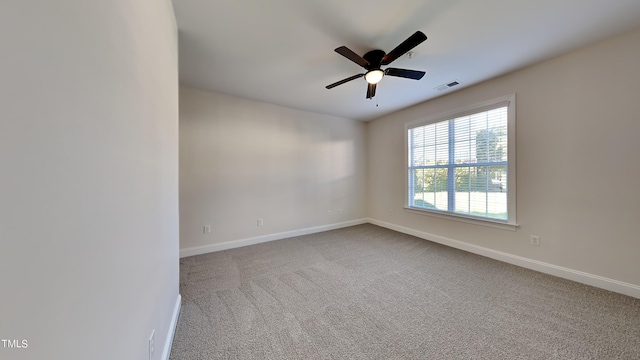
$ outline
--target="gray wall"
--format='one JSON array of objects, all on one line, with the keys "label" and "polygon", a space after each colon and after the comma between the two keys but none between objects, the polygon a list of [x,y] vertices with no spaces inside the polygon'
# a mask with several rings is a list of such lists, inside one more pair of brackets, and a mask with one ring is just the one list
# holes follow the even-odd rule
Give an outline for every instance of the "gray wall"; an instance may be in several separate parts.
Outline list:
[{"label": "gray wall", "polygon": [[[186,249],[212,245],[290,231],[329,225],[366,217],[365,124],[357,121],[300,111],[225,95],[186,88],[180,89],[180,192],[181,248]],[[211,234],[203,234],[203,225],[212,225]],[[257,218],[264,218],[264,226],[257,227]]]},{"label": "gray wall", "polygon": [[[367,127],[368,153],[368,217],[381,221],[476,246],[640,286],[638,219],[640,215],[639,163],[640,105],[640,70],[640,30],[632,32],[413,107],[370,122]],[[404,123],[506,95],[517,93],[517,220],[520,226],[515,232],[441,219],[404,211],[405,194]],[[529,245],[529,234],[541,235],[541,247]]]},{"label": "gray wall", "polygon": [[3,2],[0,18],[0,41],[2,48],[0,72],[0,168],[2,173],[0,191],[0,338],[28,340],[27,349],[0,349],[1,359],[147,359],[148,340],[152,330],[156,331],[155,359],[160,359],[178,293],[178,132],[177,31],[170,1],[141,0],[99,1],[71,0],[49,1],[15,1]]}]

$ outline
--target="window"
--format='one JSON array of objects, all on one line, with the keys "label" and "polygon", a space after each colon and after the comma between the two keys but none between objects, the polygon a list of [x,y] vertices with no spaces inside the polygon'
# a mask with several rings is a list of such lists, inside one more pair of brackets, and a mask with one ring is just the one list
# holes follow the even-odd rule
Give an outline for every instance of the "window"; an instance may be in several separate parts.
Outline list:
[{"label": "window", "polygon": [[482,220],[515,225],[515,95],[511,95],[446,114],[407,124],[407,205],[409,209],[426,211],[431,213],[453,215],[470,219]]}]

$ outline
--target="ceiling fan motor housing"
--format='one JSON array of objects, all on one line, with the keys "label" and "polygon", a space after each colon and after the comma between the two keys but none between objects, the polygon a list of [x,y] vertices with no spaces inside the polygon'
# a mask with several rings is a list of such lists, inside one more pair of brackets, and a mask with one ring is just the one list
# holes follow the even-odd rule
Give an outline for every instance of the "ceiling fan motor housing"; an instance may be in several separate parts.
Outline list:
[{"label": "ceiling fan motor housing", "polygon": [[382,59],[386,54],[384,51],[380,50],[372,50],[364,54],[363,58],[369,62],[369,65],[365,67],[368,71],[369,70],[379,69],[381,64]]}]

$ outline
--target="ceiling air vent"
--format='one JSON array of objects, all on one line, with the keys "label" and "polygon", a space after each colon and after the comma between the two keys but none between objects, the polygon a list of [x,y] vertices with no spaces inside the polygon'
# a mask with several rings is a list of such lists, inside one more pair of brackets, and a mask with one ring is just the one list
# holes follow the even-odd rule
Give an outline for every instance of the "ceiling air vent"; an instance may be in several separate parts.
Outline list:
[{"label": "ceiling air vent", "polygon": [[454,80],[445,84],[443,84],[435,88],[436,90],[441,91],[454,87],[460,85],[460,83],[458,80]]}]

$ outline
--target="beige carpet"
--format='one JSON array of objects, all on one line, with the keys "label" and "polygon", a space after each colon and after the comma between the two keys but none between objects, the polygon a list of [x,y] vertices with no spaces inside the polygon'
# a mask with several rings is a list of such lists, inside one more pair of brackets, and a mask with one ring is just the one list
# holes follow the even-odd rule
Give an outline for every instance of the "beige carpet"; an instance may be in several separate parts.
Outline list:
[{"label": "beige carpet", "polygon": [[183,303],[171,355],[171,360],[222,359],[640,359],[640,300],[520,268],[368,224],[353,227],[181,259],[181,289]]}]

